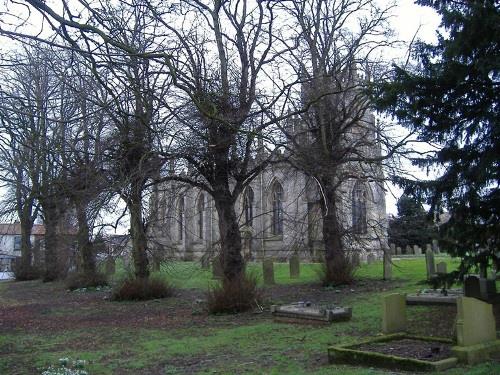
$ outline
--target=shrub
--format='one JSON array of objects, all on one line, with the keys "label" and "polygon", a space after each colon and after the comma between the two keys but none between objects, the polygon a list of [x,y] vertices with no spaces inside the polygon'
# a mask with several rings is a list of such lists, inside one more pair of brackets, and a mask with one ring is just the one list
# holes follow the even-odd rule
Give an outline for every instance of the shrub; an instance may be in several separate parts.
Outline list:
[{"label": "shrub", "polygon": [[247,311],[259,305],[262,299],[261,291],[257,286],[257,279],[256,275],[250,274],[245,274],[242,278],[235,280],[226,280],[214,287],[209,287],[207,294],[207,301],[208,311],[213,314],[216,313],[235,313]]},{"label": "shrub", "polygon": [[166,280],[156,277],[145,278],[143,279],[129,276],[117,284],[113,289],[112,295],[111,299],[116,301],[137,300],[147,300],[170,297],[173,293],[173,289]]},{"label": "shrub", "polygon": [[97,272],[91,274],[87,274],[79,272],[73,273],[68,275],[66,279],[66,285],[69,290],[74,290],[84,288],[94,288],[108,285],[107,277],[104,274]]},{"label": "shrub", "polygon": [[23,281],[34,280],[40,278],[41,274],[40,270],[37,268],[31,265],[27,267],[28,266],[23,266],[21,262],[19,261],[15,261],[12,266],[12,271],[14,275],[16,281]]}]

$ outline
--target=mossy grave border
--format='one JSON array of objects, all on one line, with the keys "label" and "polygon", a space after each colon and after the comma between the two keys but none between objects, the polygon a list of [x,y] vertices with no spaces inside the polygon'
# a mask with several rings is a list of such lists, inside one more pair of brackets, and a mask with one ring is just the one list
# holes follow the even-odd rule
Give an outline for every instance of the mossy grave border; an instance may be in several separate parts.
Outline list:
[{"label": "mossy grave border", "polygon": [[410,339],[431,342],[438,342],[453,345],[453,341],[445,338],[420,336],[411,335],[404,333],[397,333],[373,338],[346,345],[332,346],[328,348],[328,358],[330,363],[339,363],[355,365],[362,365],[379,367],[389,369],[394,369],[410,371],[442,371],[454,367],[458,362],[458,357],[451,357],[436,361],[428,361],[379,353],[370,351],[366,351],[355,349],[359,346],[378,342],[387,342],[405,339]]}]

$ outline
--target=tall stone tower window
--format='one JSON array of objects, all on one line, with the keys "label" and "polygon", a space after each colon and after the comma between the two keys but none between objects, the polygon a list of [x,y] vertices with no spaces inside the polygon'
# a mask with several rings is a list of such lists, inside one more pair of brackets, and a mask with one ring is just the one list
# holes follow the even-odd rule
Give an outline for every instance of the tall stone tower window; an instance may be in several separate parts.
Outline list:
[{"label": "tall stone tower window", "polygon": [[198,227],[198,235],[200,239],[204,239],[204,218],[205,204],[204,195],[202,192],[199,196],[197,204]]},{"label": "tall stone tower window", "polygon": [[178,228],[178,237],[179,241],[182,241],[184,237],[184,223],[185,215],[184,210],[185,212],[184,203],[184,196],[179,197],[177,214]]},{"label": "tall stone tower window", "polygon": [[250,226],[252,226],[253,222],[253,214],[254,194],[253,190],[249,185],[245,190],[243,201],[243,208],[245,219],[245,225]]},{"label": "tall stone tower window", "polygon": [[352,227],[353,233],[358,234],[367,234],[367,206],[366,208],[368,192],[365,185],[362,181],[357,181],[353,189],[352,194]]},{"label": "tall stone tower window", "polygon": [[284,195],[282,186],[278,182],[274,182],[272,190],[272,225],[271,227],[273,235],[279,235],[283,234],[283,197]]}]

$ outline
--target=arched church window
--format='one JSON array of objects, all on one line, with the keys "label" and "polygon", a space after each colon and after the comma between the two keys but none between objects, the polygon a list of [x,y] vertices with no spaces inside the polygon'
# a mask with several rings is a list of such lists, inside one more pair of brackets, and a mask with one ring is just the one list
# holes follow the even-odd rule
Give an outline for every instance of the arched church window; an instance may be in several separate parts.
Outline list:
[{"label": "arched church window", "polygon": [[253,220],[253,214],[254,194],[253,189],[249,186],[248,186],[245,191],[243,199],[243,209],[245,217],[245,225],[250,226],[252,226]]},{"label": "arched church window", "polygon": [[198,199],[197,206],[198,226],[198,235],[200,239],[203,239],[204,227],[204,218],[205,204],[204,195],[205,194],[201,193]]},{"label": "arched church window", "polygon": [[368,193],[365,185],[362,181],[357,181],[353,189],[352,194],[352,223],[353,233],[358,234],[367,234],[367,208],[366,208]]},{"label": "arched church window", "polygon": [[283,197],[284,195],[282,186],[278,182],[274,182],[272,190],[272,225],[271,227],[273,235],[279,235],[283,233]]},{"label": "arched church window", "polygon": [[184,236],[184,223],[185,215],[184,210],[185,212],[184,205],[184,196],[179,197],[178,208],[178,215],[177,219],[178,223],[178,238],[179,240],[183,240]]}]

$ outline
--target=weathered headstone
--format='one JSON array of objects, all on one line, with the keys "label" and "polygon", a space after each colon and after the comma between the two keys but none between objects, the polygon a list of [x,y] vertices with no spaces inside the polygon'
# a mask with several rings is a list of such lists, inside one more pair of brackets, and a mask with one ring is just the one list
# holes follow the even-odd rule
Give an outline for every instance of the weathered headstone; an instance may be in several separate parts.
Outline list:
[{"label": "weathered headstone", "polygon": [[492,280],[496,280],[497,278],[497,270],[495,265],[493,265],[491,269],[489,274],[488,275],[488,279]]},{"label": "weathered headstone", "polygon": [[422,250],[421,249],[418,245],[414,245],[413,250],[413,251],[415,255],[420,255],[422,254]]},{"label": "weathered headstone", "polygon": [[397,255],[401,255],[402,253],[402,248],[401,247],[397,247],[396,249],[396,253]]},{"label": "weathered headstone", "polygon": [[412,250],[410,246],[411,245],[407,245],[405,249],[405,254],[408,255],[412,254]]},{"label": "weathered headstone", "polygon": [[426,244],[426,254],[427,252],[431,252],[435,253],[435,252],[432,247],[431,244]]},{"label": "weathered headstone", "polygon": [[264,284],[268,285],[272,285],[275,284],[274,275],[274,270],[273,261],[270,259],[264,259],[263,262],[263,272]]},{"label": "weathered headstone", "polygon": [[481,299],[485,301],[490,301],[496,294],[496,281],[494,280],[489,279],[480,277],[479,279],[480,295]]},{"label": "weathered headstone", "polygon": [[383,279],[386,280],[391,280],[392,278],[392,272],[391,253],[387,251],[387,248],[384,252],[383,263]]},{"label": "weathered headstone", "polygon": [[469,275],[465,277],[463,286],[464,290],[464,296],[467,297],[471,297],[479,299],[481,298],[481,290],[479,281],[479,277],[476,275]]},{"label": "weathered headstone", "polygon": [[425,255],[426,261],[426,265],[427,279],[430,280],[432,276],[436,273],[435,262],[434,257],[434,253],[431,251],[429,251],[428,248]]},{"label": "weathered headstone", "polygon": [[115,273],[116,266],[115,265],[115,259],[112,257],[108,257],[106,260],[105,267],[105,271],[106,275],[111,275]]},{"label": "weathered headstone", "polygon": [[212,261],[212,277],[215,279],[222,279],[224,275],[223,268],[223,267],[220,256],[216,256]]},{"label": "weathered headstone", "polygon": [[390,254],[392,255],[396,255],[397,253],[396,247],[394,243],[391,243],[390,246]]},{"label": "weathered headstone", "polygon": [[353,267],[359,267],[360,265],[360,258],[359,253],[356,252],[351,255],[351,260]]},{"label": "weathered headstone", "polygon": [[458,346],[469,346],[488,342],[496,340],[496,328],[495,319],[493,313],[492,305],[478,300],[474,298],[460,297],[457,302],[457,321],[456,325],[457,339]]},{"label": "weathered headstone", "polygon": [[406,307],[406,295],[402,294],[395,293],[383,297],[382,320],[382,332],[387,334],[391,333],[404,332],[407,326]]},{"label": "weathered headstone", "polygon": [[289,260],[290,274],[290,278],[299,278],[300,276],[300,260],[299,255],[296,253],[291,256]]},{"label": "weathered headstone", "polygon": [[447,266],[446,262],[438,262],[436,266],[436,273],[440,275],[446,274],[447,272]]},{"label": "weathered headstone", "polygon": [[440,252],[440,250],[438,240],[432,240],[432,251],[437,254],[441,253]]}]

